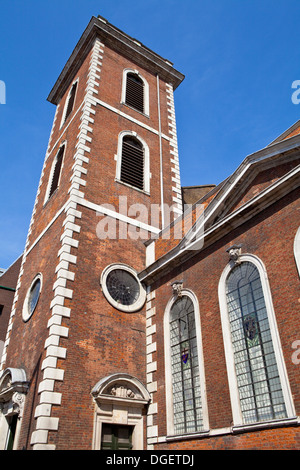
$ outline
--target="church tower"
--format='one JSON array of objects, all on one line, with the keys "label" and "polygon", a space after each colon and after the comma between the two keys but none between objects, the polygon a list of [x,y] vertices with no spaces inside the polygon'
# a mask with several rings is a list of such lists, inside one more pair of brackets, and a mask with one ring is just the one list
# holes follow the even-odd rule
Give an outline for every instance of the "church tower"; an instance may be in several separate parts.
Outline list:
[{"label": "church tower", "polygon": [[[173,91],[184,78],[169,62],[110,24],[102,17],[93,17],[81,37],[47,99],[57,106],[31,220],[2,356],[0,382],[0,449],[80,449],[121,448],[146,449],[147,412],[151,406],[151,397],[155,389],[150,373],[146,374],[147,322],[146,292],[136,274],[147,266],[145,240],[154,236],[169,223],[170,207],[175,217],[181,214],[182,208]],[[148,431],[151,435],[152,421],[148,419]]]}]

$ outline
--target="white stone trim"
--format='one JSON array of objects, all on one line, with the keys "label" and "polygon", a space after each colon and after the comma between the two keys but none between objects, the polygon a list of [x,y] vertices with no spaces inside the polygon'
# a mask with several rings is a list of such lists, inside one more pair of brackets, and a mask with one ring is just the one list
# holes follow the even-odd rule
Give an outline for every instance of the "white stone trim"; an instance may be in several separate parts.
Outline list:
[{"label": "white stone trim", "polygon": [[[115,113],[131,122],[132,122],[145,129],[155,134],[155,135],[159,135],[159,131],[148,125],[138,120],[114,107],[103,101],[98,98],[94,98],[93,104],[97,104]],[[168,141],[170,141],[170,137],[162,132],[161,137]]]},{"label": "white stone trim", "polygon": [[296,234],[294,241],[294,254],[295,260],[299,275],[300,277],[300,227],[299,227]]},{"label": "white stone trim", "polygon": [[[13,324],[15,312],[16,305],[18,298],[18,294],[21,284],[24,271],[23,267],[26,260],[27,255],[47,230],[53,221],[49,224],[40,236],[35,241],[31,246],[29,250],[29,247],[28,249],[31,232],[31,228],[34,222],[34,216],[36,211],[36,207],[39,201],[40,189],[43,183],[44,173],[48,157],[50,153],[50,146],[57,116],[59,104],[56,109],[56,110],[52,127],[42,169],[38,188],[35,200],[30,222],[26,240],[23,254],[19,273],[16,288],[10,316],[4,346],[2,352],[0,368],[0,372],[4,370],[7,357],[7,348],[10,342],[10,334]],[[55,219],[59,216],[60,211],[56,214]]]},{"label": "white stone trim", "polygon": [[74,110],[75,103],[78,90],[78,88],[79,78],[78,78],[74,80],[70,87],[68,95],[66,99],[64,109],[62,115],[60,126],[60,130],[62,128],[66,120],[66,113],[70,98],[72,89],[74,85],[77,85],[76,88],[73,106],[73,108],[71,112]]},{"label": "white stone trim", "polygon": [[[172,85],[166,84],[167,103],[168,117],[169,140],[170,144],[170,161],[171,175],[174,174],[171,179],[176,185],[175,190],[175,194],[172,194],[172,200],[174,207],[174,216],[176,218],[183,214],[183,208],[181,190],[180,170],[179,165],[178,147],[177,138],[177,133],[175,113],[175,109],[173,89]],[[172,189],[173,193],[174,191],[173,187]]]},{"label": "white stone trim", "polygon": [[64,164],[65,157],[67,146],[67,141],[63,141],[59,147],[53,159],[53,160],[50,171],[48,181],[47,188],[45,193],[44,204],[45,206],[46,202],[50,199],[50,192],[52,184],[55,168],[57,163],[57,159],[59,152],[62,147],[64,147],[61,168],[57,185],[57,189],[59,187]]},{"label": "white stone trim", "polygon": [[60,106],[60,104],[59,103],[56,107],[55,115],[54,118],[52,126],[48,143],[46,154],[46,160],[48,156],[49,155],[50,147],[52,139],[55,126],[57,118],[58,111]]},{"label": "white stone trim", "polygon": [[[268,278],[266,269],[262,261],[257,256],[250,254],[242,254],[239,258],[239,262],[250,262],[258,269],[260,276],[268,318],[278,370],[288,418],[295,417],[295,411],[282,349],[279,335],[277,325]],[[221,276],[218,289],[221,319],[224,344],[226,364],[227,370],[231,403],[233,418],[233,426],[243,427],[244,426],[240,403],[238,387],[235,370],[233,346],[232,345],[230,328],[226,295],[226,281],[230,272],[234,268],[234,263],[230,262],[225,268]]]},{"label": "white stone trim", "polygon": [[[30,314],[28,311],[28,302],[30,293],[33,286],[36,281],[39,280],[40,282],[40,288],[39,297],[42,291],[43,282],[43,278],[42,273],[38,273],[34,278],[31,283],[26,295],[23,303],[22,314],[22,318],[24,322],[25,322],[29,321],[33,314],[36,307],[36,305],[34,309]],[[39,300],[39,299],[38,297],[37,304]],[[17,301],[17,298],[14,299]]]},{"label": "white stone trim", "polygon": [[146,246],[146,267],[147,267],[155,261],[155,242],[154,240]]},{"label": "white stone trim", "polygon": [[29,386],[29,383],[26,376],[26,372],[22,369],[13,368],[9,367],[0,376],[0,395],[1,399],[0,406],[0,450],[4,450],[7,449],[8,439],[10,435],[9,425],[7,420],[11,415],[17,418],[14,440],[13,445],[13,450],[17,450],[18,446],[23,417],[24,407]]},{"label": "white stone trim", "polygon": [[133,219],[128,216],[122,214],[104,206],[100,205],[94,203],[81,198],[73,198],[78,204],[93,210],[101,214],[108,216],[137,227],[155,234],[160,234],[160,229],[150,225],[144,223],[136,219]]},{"label": "white stone trim", "polygon": [[156,325],[155,321],[156,311],[154,303],[155,301],[155,292],[149,292],[147,293],[146,310],[146,366],[147,388],[151,397],[151,402],[148,409],[147,418],[147,449],[149,450],[153,449],[153,444],[157,442],[158,430],[158,426],[153,424],[153,418],[158,412],[158,404],[156,400],[157,384],[154,375],[157,370],[157,361],[153,361],[153,353],[157,351],[157,342],[155,341],[156,335]]},{"label": "white stone trim", "polygon": [[54,445],[48,445],[48,431],[58,431],[59,418],[51,417],[52,405],[61,405],[62,394],[54,391],[56,381],[64,381],[64,370],[57,367],[57,359],[67,359],[67,348],[60,346],[61,338],[69,338],[69,329],[61,325],[63,317],[70,318],[71,309],[64,306],[64,300],[73,298],[73,291],[67,283],[73,282],[75,278],[75,273],[69,269],[70,264],[77,265],[77,256],[71,253],[71,248],[78,249],[79,243],[73,235],[79,233],[81,228],[76,219],[80,220],[82,213],[78,211],[76,198],[83,198],[84,194],[80,189],[86,185],[85,177],[87,170],[82,167],[82,162],[88,163],[89,159],[85,154],[91,150],[85,143],[92,143],[92,137],[88,136],[88,132],[92,133],[94,120],[90,116],[96,112],[92,108],[95,104],[93,97],[94,93],[98,93],[97,89],[99,82],[95,80],[94,70],[102,71],[97,67],[101,64],[100,59],[103,45],[97,39],[94,44],[90,62],[90,67],[84,101],[77,111],[82,110],[81,119],[74,157],[73,172],[70,180],[69,199],[46,228],[43,234],[64,210],[66,216],[62,224],[63,230],[60,240],[62,245],[58,251],[58,263],[56,269],[56,280],[53,285],[53,298],[50,305],[52,314],[48,322],[49,335],[45,342],[45,358],[42,363],[43,378],[38,387],[40,399],[35,411],[36,423],[36,429],[32,434],[31,443],[34,449],[55,449]]}]

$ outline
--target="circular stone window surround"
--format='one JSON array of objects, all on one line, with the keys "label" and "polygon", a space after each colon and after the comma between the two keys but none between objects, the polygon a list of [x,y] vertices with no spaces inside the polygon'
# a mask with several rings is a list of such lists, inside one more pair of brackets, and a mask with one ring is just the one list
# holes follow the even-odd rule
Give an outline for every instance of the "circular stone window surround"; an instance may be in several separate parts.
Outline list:
[{"label": "circular stone window surround", "polygon": [[[103,271],[100,278],[100,283],[104,295],[110,304],[117,309],[124,312],[128,313],[132,313],[140,310],[143,306],[146,300],[146,292],[144,288],[138,278],[135,270],[128,265],[115,263],[106,267]],[[107,286],[107,278],[110,273],[115,270],[123,270],[127,272],[133,276],[138,284],[139,288],[139,295],[136,301],[129,305],[124,305],[116,300],[111,296]]]},{"label": "circular stone window surround", "polygon": [[[23,304],[22,315],[23,321],[26,322],[31,318],[35,310],[41,293],[42,287],[42,274],[38,273],[34,278],[28,290]],[[29,309],[29,303],[30,295],[32,291],[33,287],[38,280],[40,281],[40,288],[37,301],[31,312]]]}]

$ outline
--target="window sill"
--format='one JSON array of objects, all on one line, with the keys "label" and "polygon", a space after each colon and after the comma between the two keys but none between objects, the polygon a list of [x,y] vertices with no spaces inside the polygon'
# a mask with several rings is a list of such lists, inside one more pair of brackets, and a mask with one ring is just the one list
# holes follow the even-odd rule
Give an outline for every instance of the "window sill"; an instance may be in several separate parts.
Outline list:
[{"label": "window sill", "polygon": [[207,437],[210,435],[210,431],[208,430],[203,430],[205,431],[200,431],[193,433],[182,434],[176,435],[172,435],[166,436],[166,440],[167,442],[174,441],[192,439],[198,439],[203,437]]},{"label": "window sill", "polygon": [[47,205],[53,198],[57,193],[58,191],[58,186],[53,193],[52,193],[50,197],[49,196],[45,202],[44,201],[43,207],[44,209]]},{"label": "window sill", "polygon": [[230,434],[236,434],[278,427],[296,426],[300,426],[300,418],[296,416],[293,417],[275,420],[266,421],[262,422],[249,424],[245,425],[239,425],[233,426],[229,428],[206,430],[200,432],[165,436],[162,442],[167,442],[183,440],[199,439],[201,438],[210,437],[212,438],[216,436]]},{"label": "window sill", "polygon": [[253,423],[251,424],[238,425],[232,426],[232,433],[234,434],[265,429],[277,427],[292,426],[300,425],[300,422],[297,416],[294,417],[267,421]]},{"label": "window sill", "polygon": [[116,178],[115,177],[115,182],[121,184],[139,192],[147,196],[150,196],[150,192],[143,190],[140,189],[136,187],[122,181]]}]

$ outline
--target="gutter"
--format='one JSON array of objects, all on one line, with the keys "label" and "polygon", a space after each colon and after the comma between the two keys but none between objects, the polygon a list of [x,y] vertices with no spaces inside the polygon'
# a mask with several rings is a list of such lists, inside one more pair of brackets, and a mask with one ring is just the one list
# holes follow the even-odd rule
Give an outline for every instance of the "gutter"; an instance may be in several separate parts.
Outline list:
[{"label": "gutter", "polygon": [[0,289],[6,290],[10,291],[15,292],[16,289],[0,285]]}]

